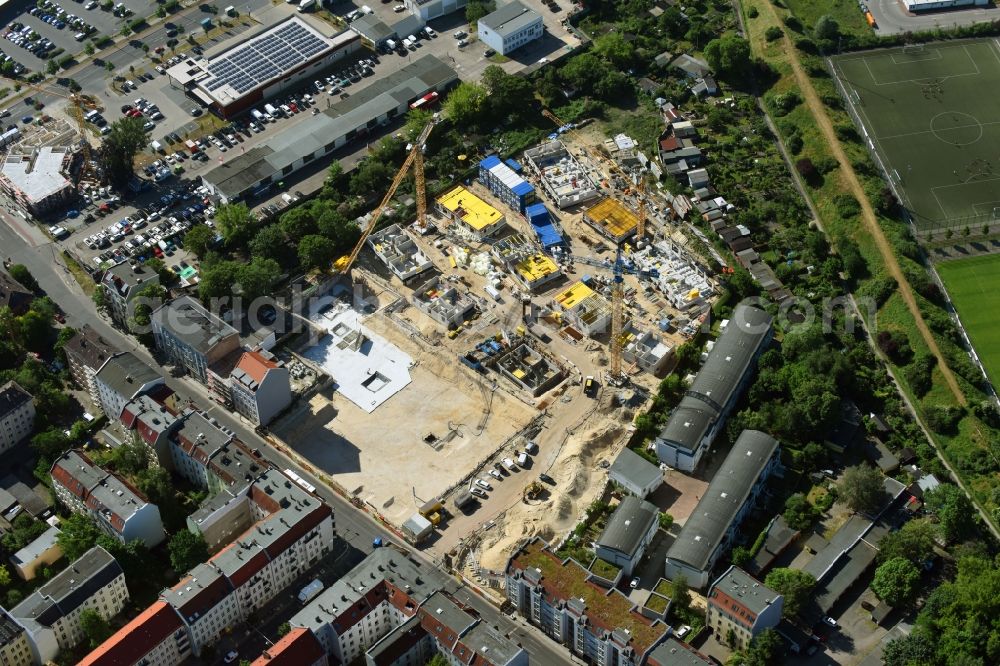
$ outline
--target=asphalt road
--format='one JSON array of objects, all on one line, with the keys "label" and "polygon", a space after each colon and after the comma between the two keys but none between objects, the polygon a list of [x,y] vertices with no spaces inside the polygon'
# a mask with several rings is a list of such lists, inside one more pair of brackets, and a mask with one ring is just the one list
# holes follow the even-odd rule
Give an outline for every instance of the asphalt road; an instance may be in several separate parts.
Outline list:
[{"label": "asphalt road", "polygon": [[899,0],[868,0],[868,6],[876,20],[878,28],[877,33],[886,35],[971,25],[976,23],[992,21],[1000,19],[1000,8],[995,7],[979,8],[970,8],[912,14],[906,12]]},{"label": "asphalt road", "polygon": [[[31,223],[8,212],[9,202],[0,197],[0,246],[3,257],[26,266],[44,290],[66,313],[67,325],[77,327],[88,324],[121,349],[131,351],[155,367],[160,365],[136,341],[117,330],[98,314],[90,298],[83,294],[73,277],[63,265],[58,249]],[[373,540],[378,537],[390,542],[397,540],[365,513],[357,509],[318,480],[300,469],[281,453],[272,447],[236,416],[215,406],[207,410],[224,425],[234,431],[242,441],[252,448],[259,448],[271,462],[282,469],[291,468],[317,488],[317,494],[334,509],[337,534],[353,547],[366,554],[371,553]],[[491,603],[469,588],[454,583],[451,589],[456,598],[471,605],[485,621],[516,637],[537,664],[573,664],[567,650],[526,625],[522,620],[515,621],[504,615]],[[203,407],[210,405],[203,387],[192,380],[172,377],[167,374],[166,384],[177,393],[180,400],[191,400]],[[418,551],[411,551],[414,557],[436,567],[437,564]]]}]

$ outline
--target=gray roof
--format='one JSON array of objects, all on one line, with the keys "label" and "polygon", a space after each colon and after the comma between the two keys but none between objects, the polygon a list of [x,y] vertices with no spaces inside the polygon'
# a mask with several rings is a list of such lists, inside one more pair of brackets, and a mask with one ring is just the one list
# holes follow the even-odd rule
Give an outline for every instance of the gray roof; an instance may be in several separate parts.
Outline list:
[{"label": "gray roof", "polygon": [[208,310],[196,300],[187,295],[164,304],[152,313],[154,327],[166,330],[185,344],[202,354],[207,354],[221,341],[232,336],[238,336],[237,330]]},{"label": "gray roof", "polygon": [[355,32],[377,44],[377,43],[393,37],[396,33],[383,21],[375,14],[367,14],[352,22],[350,26]]},{"label": "gray roof", "polygon": [[[108,359],[96,374],[97,379],[119,395],[125,396],[133,398],[143,385],[163,378],[160,374],[131,352],[122,352]],[[108,415],[112,418],[117,418],[119,415]]]},{"label": "gray roof", "polygon": [[660,468],[628,448],[624,448],[609,469],[609,475],[627,479],[632,483],[640,487],[645,487],[658,479],[662,480],[663,474]]},{"label": "gray roof", "polygon": [[671,65],[683,71],[692,76],[703,77],[710,74],[711,70],[706,62],[690,55],[686,54],[682,54],[673,60]]},{"label": "gray roof", "polygon": [[647,659],[647,663],[654,663],[660,666],[702,666],[714,663],[696,651],[689,645],[674,638],[670,637],[654,649]]},{"label": "gray roof", "polygon": [[96,371],[111,357],[119,351],[111,342],[105,339],[88,324],[84,324],[64,347],[65,352],[76,357],[87,366]]},{"label": "gray roof", "polygon": [[24,632],[24,628],[14,620],[6,610],[0,608],[0,646],[7,646],[17,639],[20,634]]},{"label": "gray roof", "polygon": [[735,516],[744,503],[763,470],[779,447],[778,441],[763,432],[744,429],[709,485],[695,509],[683,527],[678,537],[667,553],[667,558],[687,564],[696,569],[704,570],[708,565],[713,553],[730,527]]},{"label": "gray roof", "polygon": [[718,589],[741,604],[756,616],[768,608],[780,594],[769,588],[738,567],[732,566],[713,583],[707,595],[710,600],[713,596],[713,591]]},{"label": "gray roof", "polygon": [[[136,489],[117,476],[97,466],[80,451],[70,450],[54,462],[52,468],[52,478],[62,485],[71,493],[86,503],[91,510],[103,512],[107,510],[120,519],[122,524],[148,503],[145,497]],[[109,517],[109,521],[113,526],[116,522]]]},{"label": "gray roof", "polygon": [[422,605],[423,609],[439,622],[454,630],[456,634],[461,635],[466,631],[476,622],[476,618],[463,610],[445,593],[438,591],[431,595]]},{"label": "gray roof", "polygon": [[0,419],[5,418],[8,414],[12,413],[28,402],[32,401],[33,396],[18,385],[15,381],[11,380],[5,384],[0,389]]},{"label": "gray roof", "polygon": [[335,103],[315,116],[311,116],[296,124],[285,126],[273,134],[265,146],[259,146],[214,168],[203,176],[204,180],[229,198],[241,196],[266,178],[279,178],[283,169],[301,160],[303,156],[316,153],[350,132],[367,127],[368,122],[414,100],[432,90],[441,91],[458,78],[455,71],[435,56],[427,54],[379,79],[357,93]]},{"label": "gray roof", "polygon": [[627,494],[609,519],[596,544],[601,547],[620,552],[630,558],[634,556],[639,547],[650,528],[658,519],[659,512],[657,507],[648,502]]},{"label": "gray roof", "polygon": [[10,559],[16,564],[27,564],[34,561],[57,543],[58,537],[61,532],[57,527],[50,527],[37,538],[14,554]]},{"label": "gray roof", "polygon": [[799,534],[798,530],[793,530],[788,524],[780,513],[769,524],[764,544],[748,564],[751,573],[759,574],[768,568],[774,561],[776,557],[784,551]]},{"label": "gray roof", "polygon": [[414,34],[425,25],[425,21],[417,15],[410,14],[402,18],[391,26],[392,32],[400,38],[404,38]]},{"label": "gray roof", "polygon": [[[507,638],[497,630],[485,622],[480,621],[464,635],[460,639],[463,644],[473,650],[485,660],[493,664],[506,664],[511,662],[523,649],[513,640]],[[465,656],[459,654],[460,659]],[[475,663],[471,661],[467,663]]]},{"label": "gray roof", "polygon": [[659,434],[659,438],[663,440],[688,451],[695,451],[711,428],[716,419],[718,411],[696,398],[689,396],[684,396],[681,401],[671,414],[667,422]]},{"label": "gray roof", "polygon": [[131,288],[145,283],[154,280],[158,283],[158,274],[150,268],[146,267],[139,263],[131,264],[127,262],[122,262],[108,269],[105,273],[103,283],[107,286],[117,291],[122,297],[126,297]]},{"label": "gray roof", "polygon": [[0,482],[0,487],[8,491],[11,495],[15,497],[17,502],[23,509],[36,518],[45,515],[50,512],[50,508],[47,502],[45,501],[32,489],[12,475],[6,475]]},{"label": "gray roof", "polygon": [[103,547],[96,546],[85,553],[68,567],[35,591],[10,612],[13,616],[29,626],[33,623],[43,626],[50,627],[61,618],[72,613],[100,590],[110,584],[123,573],[121,566]]},{"label": "gray roof", "polygon": [[493,12],[478,20],[480,24],[487,27],[501,36],[512,34],[538,20],[540,14],[527,7],[517,0],[514,0],[506,5],[499,7]]},{"label": "gray roof", "polygon": [[11,308],[11,310],[18,314],[27,309],[30,304],[34,299],[34,295],[5,271],[0,270],[0,306],[6,306]]},{"label": "gray roof", "polygon": [[[188,409],[183,413],[181,425],[171,435],[172,439],[179,442],[188,441],[189,447],[181,446],[187,454],[203,463],[206,461],[227,443],[233,439],[233,435],[223,430],[204,413],[193,409]],[[194,456],[187,449],[191,447],[200,448],[203,452],[202,456]]]}]

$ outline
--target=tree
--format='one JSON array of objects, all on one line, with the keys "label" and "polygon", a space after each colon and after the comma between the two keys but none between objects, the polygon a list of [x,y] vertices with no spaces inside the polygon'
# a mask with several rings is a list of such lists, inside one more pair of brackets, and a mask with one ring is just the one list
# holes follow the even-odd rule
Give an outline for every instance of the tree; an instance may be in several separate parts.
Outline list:
[{"label": "tree", "polygon": [[168,548],[172,568],[177,572],[185,572],[192,568],[199,563],[208,559],[208,547],[203,537],[186,530],[181,530],[172,536],[168,544]]},{"label": "tree", "polygon": [[593,51],[620,69],[627,69],[635,64],[637,52],[634,46],[625,39],[621,32],[614,31],[606,33],[595,38],[593,44]]},{"label": "tree", "polygon": [[748,41],[735,35],[728,35],[720,38],[712,39],[706,46],[704,52],[707,61],[711,68],[721,76],[735,78],[743,76],[749,71],[751,63],[751,54]]},{"label": "tree", "polygon": [[817,40],[826,40],[831,41],[837,39],[840,33],[839,23],[834,18],[829,15],[821,15],[817,21],[813,30],[814,36]]},{"label": "tree", "polygon": [[73,514],[60,523],[61,533],[57,536],[58,543],[64,555],[71,561],[78,559],[88,550],[94,546],[97,540],[101,536],[101,532],[90,518],[83,514]]},{"label": "tree", "polygon": [[199,295],[202,301],[207,303],[210,299],[223,297],[231,295],[237,279],[239,263],[231,261],[219,261],[209,264],[203,265],[199,285]]},{"label": "tree", "polygon": [[886,561],[877,568],[871,584],[871,588],[879,598],[892,606],[899,606],[912,600],[917,592],[920,579],[920,571],[914,564],[907,559],[900,557],[895,557]]},{"label": "tree", "polygon": [[11,575],[9,570],[5,563],[4,565],[0,565],[0,587],[7,587],[11,582]]},{"label": "tree", "polygon": [[286,635],[291,631],[291,627],[289,622],[284,622],[278,626],[277,632],[279,637],[282,637]]},{"label": "tree", "polygon": [[316,217],[313,213],[314,208],[319,209],[318,201],[312,204],[298,206],[282,214],[279,220],[278,225],[283,233],[288,236],[289,240],[294,244],[305,236],[317,233]]},{"label": "tree", "polygon": [[782,515],[791,528],[797,530],[805,530],[811,527],[817,516],[817,510],[809,503],[804,494],[797,493],[790,496],[785,503],[785,509]]},{"label": "tree", "polygon": [[743,546],[736,546],[731,553],[731,560],[734,565],[739,567],[743,567],[754,558],[750,549]]},{"label": "tree", "polygon": [[674,522],[674,519],[672,515],[666,512],[661,512],[659,515],[659,527],[665,531],[669,531]]},{"label": "tree", "polygon": [[884,666],[919,666],[935,662],[935,642],[924,631],[917,629],[911,633],[889,642],[884,648],[882,657]]},{"label": "tree", "polygon": [[267,258],[255,258],[248,264],[240,264],[236,273],[236,283],[240,289],[240,295],[247,301],[246,306],[253,300],[270,293],[281,274],[281,268],[275,260]]},{"label": "tree", "polygon": [[816,584],[815,578],[807,572],[796,569],[786,568],[775,568],[766,577],[765,584],[770,588],[783,595],[784,599],[783,616],[788,617],[795,616],[801,611],[808,600]]},{"label": "tree", "polygon": [[111,304],[104,285],[97,285],[92,296],[92,300],[98,312],[105,316],[109,316]]},{"label": "tree", "polygon": [[318,219],[317,224],[319,233],[332,241],[340,252],[347,252],[354,247],[360,238],[361,231],[355,221],[347,218],[334,209],[327,209]]},{"label": "tree", "polygon": [[781,656],[783,649],[783,643],[781,638],[773,629],[768,628],[753,638],[745,652],[743,662],[744,666],[770,666],[781,662]]},{"label": "tree", "polygon": [[975,535],[977,527],[976,522],[977,512],[964,492],[955,485],[943,484],[925,494],[925,507],[937,517],[941,535],[948,542],[962,541]]},{"label": "tree", "polygon": [[58,65],[55,59],[49,59],[46,63],[46,72],[50,75],[54,75],[58,70]]},{"label": "tree", "polygon": [[691,597],[687,580],[683,574],[679,574],[672,580],[672,600],[676,608],[681,609],[685,609],[689,608],[691,601]]},{"label": "tree", "polygon": [[439,653],[435,653],[431,659],[427,662],[426,662],[425,666],[448,666],[449,663],[448,660]]},{"label": "tree", "polygon": [[28,514],[22,513],[15,518],[10,531],[4,534],[0,542],[8,552],[13,553],[25,547],[44,533],[48,528],[47,524],[32,517]]},{"label": "tree", "polygon": [[93,649],[97,647],[110,637],[112,632],[108,623],[95,609],[87,608],[80,613],[78,620],[82,631],[89,643],[90,648]]},{"label": "tree", "polygon": [[294,258],[294,254],[280,226],[275,223],[259,230],[250,242],[248,246],[252,257],[262,259],[271,259],[284,266],[290,265]]},{"label": "tree", "polygon": [[305,269],[323,267],[331,264],[336,256],[337,250],[335,244],[324,236],[314,235],[308,235],[301,239],[298,249],[298,254],[301,265]]},{"label": "tree", "polygon": [[14,264],[9,267],[8,272],[12,278],[13,278],[23,286],[30,291],[37,293],[41,291],[40,287],[37,281],[24,264]]},{"label": "tree", "polygon": [[457,127],[475,127],[483,118],[484,110],[488,108],[488,93],[485,87],[479,84],[472,82],[463,81],[453,90],[448,95],[443,106],[447,116]]},{"label": "tree", "polygon": [[7,607],[11,608],[17,605],[22,601],[23,601],[24,595],[19,589],[14,588],[7,591],[6,595],[6,599]]},{"label": "tree", "polygon": [[99,160],[112,184],[119,189],[123,189],[134,174],[134,160],[137,154],[148,145],[148,137],[144,129],[142,119],[126,117],[112,123],[110,127],[110,133],[105,136],[99,154]]},{"label": "tree", "polygon": [[213,241],[215,237],[215,231],[204,225],[196,225],[185,234],[184,241],[186,248],[195,254],[199,259],[203,259],[207,253],[210,245]]},{"label": "tree", "polygon": [[490,106],[495,117],[502,122],[512,115],[516,116],[530,112],[529,101],[533,99],[534,90],[531,83],[525,77],[509,74],[501,67],[497,65],[489,65],[483,72],[481,79],[482,84],[489,93],[490,101]]},{"label": "tree", "polygon": [[865,464],[860,464],[846,469],[838,486],[839,495],[851,510],[858,512],[866,512],[875,510],[881,503],[884,495],[882,475],[872,466]]},{"label": "tree", "polygon": [[245,202],[227,204],[221,204],[217,209],[215,216],[215,222],[225,242],[231,245],[242,245],[252,236],[258,223],[256,218]]},{"label": "tree", "polygon": [[47,318],[40,313],[33,310],[30,310],[17,319],[17,327],[20,337],[20,341],[28,350],[41,353],[50,348],[50,339],[52,330],[51,323],[51,318]]},{"label": "tree", "polygon": [[132,330],[149,330],[152,311],[162,305],[167,295],[166,289],[158,284],[149,284],[136,293],[135,300],[130,302],[131,318],[128,324]]},{"label": "tree", "polygon": [[155,257],[151,257],[145,261],[145,266],[156,272],[159,278],[160,284],[166,287],[170,286],[179,280],[177,274],[173,271],[166,267],[165,263],[162,259]]},{"label": "tree", "polygon": [[383,191],[393,175],[394,170],[387,164],[370,157],[361,161],[352,172],[350,176],[348,188],[351,193],[359,197],[371,198],[378,192]]},{"label": "tree", "polygon": [[130,441],[111,450],[107,457],[107,464],[116,472],[131,477],[148,468],[149,464],[149,455],[148,450],[143,444]]},{"label": "tree", "polygon": [[63,429],[54,427],[35,434],[31,440],[31,446],[41,457],[53,460],[64,453],[71,445],[69,438],[64,434]]},{"label": "tree", "polygon": [[928,519],[913,519],[904,524],[899,530],[887,534],[879,544],[878,560],[884,562],[894,558],[901,557],[919,565],[933,555],[935,527]]},{"label": "tree", "polygon": [[470,0],[466,6],[466,10],[465,14],[466,20],[469,24],[476,24],[480,19],[496,10],[496,4],[495,0]]}]

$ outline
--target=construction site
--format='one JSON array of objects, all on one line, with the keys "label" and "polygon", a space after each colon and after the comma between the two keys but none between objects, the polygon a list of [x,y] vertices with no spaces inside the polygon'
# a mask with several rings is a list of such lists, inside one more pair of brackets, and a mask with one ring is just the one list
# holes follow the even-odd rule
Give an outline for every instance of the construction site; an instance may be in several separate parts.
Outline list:
[{"label": "construction site", "polygon": [[[668,230],[645,230],[645,197],[641,183],[628,187],[638,210],[604,184],[632,178],[610,159],[576,140],[571,131],[524,154],[526,168],[512,161],[483,160],[481,172],[492,176],[451,188],[432,200],[423,189],[421,148],[426,142],[418,138],[380,208],[368,220],[357,249],[337,262],[337,271],[352,278],[310,317],[323,334],[299,355],[333,381],[272,430],[358,501],[373,508],[412,542],[443,556],[458,557],[474,568],[500,570],[507,555],[523,538],[538,535],[553,541],[568,532],[603,487],[604,468],[627,441],[633,419],[671,368],[674,350],[694,333],[716,292],[712,280]],[[417,217],[410,225],[398,222],[375,232],[382,211],[412,169],[416,178]],[[360,281],[367,287],[364,311],[350,303],[348,284]],[[376,258],[357,264],[357,255],[366,247]]]}]

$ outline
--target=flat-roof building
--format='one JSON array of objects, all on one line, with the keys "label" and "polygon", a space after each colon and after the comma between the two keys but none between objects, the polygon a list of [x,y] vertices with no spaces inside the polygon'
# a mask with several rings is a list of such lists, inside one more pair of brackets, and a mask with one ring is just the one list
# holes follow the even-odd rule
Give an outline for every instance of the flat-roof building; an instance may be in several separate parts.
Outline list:
[{"label": "flat-roof building", "polygon": [[460,185],[453,188],[436,199],[436,207],[438,214],[448,220],[450,225],[457,226],[472,238],[479,239],[494,236],[506,226],[505,216],[495,208],[464,187]]},{"label": "flat-roof building", "polygon": [[225,118],[230,118],[258,103],[265,101],[309,78],[314,78],[328,66],[361,47],[361,37],[350,28],[332,36],[327,35],[305,17],[293,15],[249,38],[241,38],[239,43],[207,57],[187,57],[166,71],[172,85],[181,88],[189,95]]},{"label": "flat-roof building", "polygon": [[521,166],[512,160],[501,161],[497,155],[492,155],[483,159],[479,165],[479,180],[496,196],[505,204],[523,214],[527,206],[533,203],[536,198],[533,186],[520,175]]},{"label": "flat-roof building", "polygon": [[530,292],[538,290],[561,278],[563,274],[554,260],[543,254],[537,253],[526,257],[510,265],[511,274],[523,288]]},{"label": "flat-roof building", "polygon": [[478,20],[477,33],[480,41],[500,54],[505,55],[541,37],[544,31],[542,17],[535,11],[527,7],[517,0],[513,0],[507,4],[500,6],[493,12]]},{"label": "flat-roof building", "polygon": [[717,637],[732,637],[730,644],[735,649],[745,650],[752,639],[768,628],[776,628],[782,619],[783,597],[755,579],[738,567],[732,566],[713,583],[707,593],[707,624]]},{"label": "flat-roof building", "polygon": [[555,296],[553,301],[564,322],[573,326],[583,334],[592,337],[602,334],[607,330],[611,320],[611,308],[607,300],[582,282],[577,282]]},{"label": "flat-roof building", "polygon": [[63,557],[62,550],[58,543],[58,538],[61,532],[58,528],[53,526],[11,556],[10,561],[13,566],[18,577],[28,582],[36,577],[38,568],[54,563]]},{"label": "flat-roof building", "polygon": [[670,637],[654,649],[647,660],[647,666],[711,666],[715,663],[689,645],[674,638]]},{"label": "flat-roof building", "polygon": [[468,0],[405,0],[405,6],[414,16],[418,16],[425,21],[449,14],[460,9],[464,9],[468,3]]},{"label": "flat-roof building", "polygon": [[749,512],[754,509],[766,491],[767,480],[781,469],[779,442],[765,433],[753,430],[743,430],[666,555],[665,575],[670,581],[683,574],[693,588],[704,589],[708,583],[712,569],[721,556],[731,547],[736,537],[739,525]]},{"label": "flat-roof building", "polygon": [[559,209],[564,209],[587,202],[600,196],[600,192],[587,171],[569,152],[559,140],[552,140],[524,152],[524,159],[530,170],[540,178],[544,190]]},{"label": "flat-roof building", "polygon": [[65,207],[76,194],[76,188],[70,178],[70,170],[73,160],[74,154],[69,148],[48,146],[34,148],[30,153],[14,152],[8,153],[0,167],[0,188],[28,213],[39,217]]},{"label": "flat-roof building", "polygon": [[25,628],[12,618],[6,610],[0,608],[0,662],[6,666],[34,666],[34,658]]},{"label": "flat-roof building", "polygon": [[408,111],[409,104],[432,91],[443,93],[458,81],[456,71],[433,55],[427,54],[375,81],[357,93],[333,103],[319,113],[275,130],[265,144],[259,145],[236,157],[228,160],[201,176],[203,184],[224,202],[255,198],[267,192],[270,187],[309,163],[328,155],[356,139],[365,137]]},{"label": "flat-roof building", "polygon": [[157,348],[165,354],[171,363],[182,367],[204,385],[208,383],[208,367],[239,347],[240,340],[238,331],[219,317],[208,310],[192,297],[184,296],[166,303],[155,310],[151,316],[154,337]]},{"label": "flat-roof building", "polygon": [[441,276],[435,276],[413,289],[412,302],[415,307],[429,316],[437,322],[447,327],[459,326],[475,310],[475,302],[452,285],[442,281]]}]

